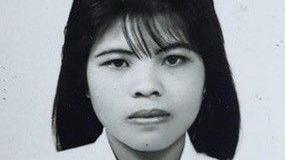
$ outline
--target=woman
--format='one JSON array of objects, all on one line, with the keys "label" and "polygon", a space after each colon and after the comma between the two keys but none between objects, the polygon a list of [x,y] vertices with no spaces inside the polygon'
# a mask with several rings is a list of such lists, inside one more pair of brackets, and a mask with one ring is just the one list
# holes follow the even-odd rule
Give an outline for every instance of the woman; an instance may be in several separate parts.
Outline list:
[{"label": "woman", "polygon": [[[53,122],[53,128],[55,133],[57,150],[63,150],[95,142],[93,158],[110,154],[118,159],[188,159],[202,157],[222,159],[232,159],[237,145],[239,132],[239,110],[237,98],[230,70],[226,58],[223,43],[223,39],[219,23],[215,14],[212,0],[156,0],[152,1],[130,0],[81,0],[74,1],[65,31],[65,42],[63,48],[62,63],[54,105]],[[95,152],[101,148],[109,148],[108,152]]]}]

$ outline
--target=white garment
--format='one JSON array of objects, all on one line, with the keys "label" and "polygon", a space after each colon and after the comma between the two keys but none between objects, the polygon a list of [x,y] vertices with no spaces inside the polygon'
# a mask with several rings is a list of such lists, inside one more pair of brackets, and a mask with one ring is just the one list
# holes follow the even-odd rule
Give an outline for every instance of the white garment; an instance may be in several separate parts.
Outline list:
[{"label": "white garment", "polygon": [[[116,160],[116,159],[110,146],[107,137],[105,129],[104,128],[103,132],[98,138],[95,143],[81,147],[76,148],[62,152],[60,152],[61,156],[71,160]],[[185,138],[185,143],[183,151],[180,160],[208,160],[215,159],[205,155],[197,153],[193,147],[193,146],[189,138],[188,134],[186,134]]]}]

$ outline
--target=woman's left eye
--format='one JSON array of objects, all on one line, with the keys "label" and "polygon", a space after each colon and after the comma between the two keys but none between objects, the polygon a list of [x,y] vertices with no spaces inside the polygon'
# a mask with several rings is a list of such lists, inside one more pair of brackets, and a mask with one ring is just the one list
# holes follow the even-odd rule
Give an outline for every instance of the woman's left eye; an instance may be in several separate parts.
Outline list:
[{"label": "woman's left eye", "polygon": [[182,56],[175,55],[171,55],[167,57],[166,57],[163,63],[165,63],[167,65],[172,66],[176,66],[184,63],[187,59],[186,57]]}]

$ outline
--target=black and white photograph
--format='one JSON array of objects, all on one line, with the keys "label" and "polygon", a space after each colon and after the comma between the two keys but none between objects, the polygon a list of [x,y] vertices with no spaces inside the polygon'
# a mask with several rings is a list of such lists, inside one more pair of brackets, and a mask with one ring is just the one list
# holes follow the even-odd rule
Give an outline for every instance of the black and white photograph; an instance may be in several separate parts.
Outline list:
[{"label": "black and white photograph", "polygon": [[3,0],[0,7],[0,159],[9,160],[160,160],[271,160],[285,160],[285,102],[284,98],[285,92],[285,0],[268,1],[219,0],[75,0],[41,1],[29,0],[25,1]]}]

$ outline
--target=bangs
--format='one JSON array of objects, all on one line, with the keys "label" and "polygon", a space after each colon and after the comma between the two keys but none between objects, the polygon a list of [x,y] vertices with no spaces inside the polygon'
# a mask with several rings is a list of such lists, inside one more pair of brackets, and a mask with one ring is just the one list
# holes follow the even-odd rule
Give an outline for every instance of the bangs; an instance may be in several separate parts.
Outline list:
[{"label": "bangs", "polygon": [[148,13],[143,12],[139,13],[132,12],[126,13],[123,17],[122,29],[126,40],[128,44],[134,53],[138,58],[145,56],[150,57],[158,52],[152,48],[163,49],[170,45],[174,45],[178,43],[181,44],[186,45],[191,49],[191,45],[189,42],[186,23],[183,22],[182,17],[173,11],[169,12],[170,11],[158,11],[160,12]]}]

